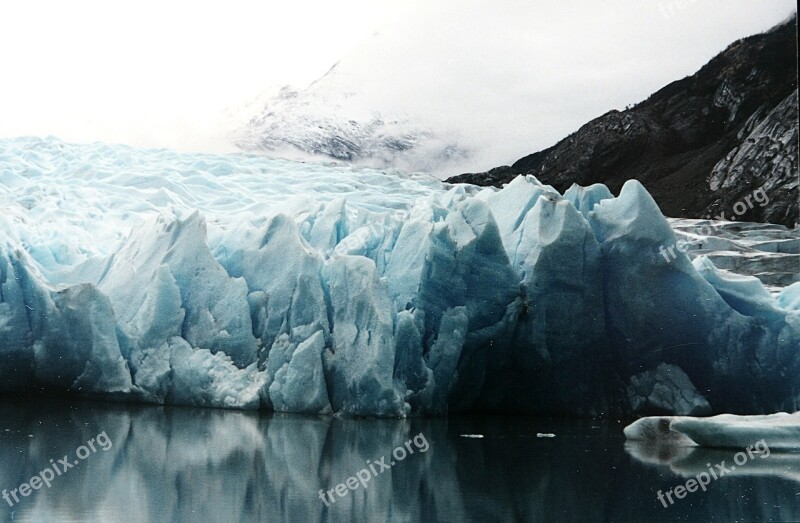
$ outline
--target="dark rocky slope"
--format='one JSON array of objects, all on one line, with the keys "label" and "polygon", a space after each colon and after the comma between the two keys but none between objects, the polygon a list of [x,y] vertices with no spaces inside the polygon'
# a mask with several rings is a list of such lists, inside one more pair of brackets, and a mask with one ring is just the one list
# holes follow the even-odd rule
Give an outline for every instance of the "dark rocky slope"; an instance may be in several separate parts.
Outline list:
[{"label": "dark rocky slope", "polygon": [[[510,166],[498,167],[484,173],[469,173],[449,178],[447,182],[500,186],[521,174],[531,174],[562,192],[574,183],[585,185],[600,182],[617,192],[626,179],[635,178],[645,185],[667,216],[703,218],[724,214],[725,218],[793,225],[798,222],[798,110],[797,87],[797,23],[793,20],[762,34],[737,41],[693,75],[668,85],[641,103],[624,111],[613,110],[588,123],[552,147],[522,158]],[[769,197],[769,204],[763,205],[752,202],[752,193],[760,189]],[[751,202],[745,213],[734,214],[734,205],[747,198]]]}]

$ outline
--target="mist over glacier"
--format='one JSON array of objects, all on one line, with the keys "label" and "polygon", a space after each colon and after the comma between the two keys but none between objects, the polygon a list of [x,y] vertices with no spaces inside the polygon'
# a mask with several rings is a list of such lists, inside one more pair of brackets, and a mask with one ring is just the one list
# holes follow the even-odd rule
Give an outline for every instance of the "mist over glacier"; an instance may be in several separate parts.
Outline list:
[{"label": "mist over glacier", "polygon": [[[312,105],[309,112],[281,110],[280,129],[299,138],[315,128],[307,123],[327,119],[345,130],[350,119],[368,125],[377,112],[384,123],[400,122],[400,127],[387,126],[387,137],[415,136],[420,149],[398,157],[397,165],[409,170],[432,169],[443,177],[502,165],[553,144],[592,118],[640,101],[665,84],[693,73],[735,39],[766,30],[790,15],[796,7],[791,0],[703,2],[620,0],[609,4],[583,0],[501,1],[343,0],[335,4],[307,1],[283,3],[234,0],[229,7],[178,0],[167,5],[151,0],[123,6],[93,0],[70,5],[35,2],[7,4],[0,19],[0,48],[13,80],[0,84],[0,137],[53,135],[73,143],[98,141],[199,152],[231,152],[230,130],[265,113],[261,94],[288,84],[304,94],[299,97]],[[342,74],[335,84],[304,91],[336,63]],[[450,144],[469,157],[451,153]],[[448,163],[435,153],[448,152]]]},{"label": "mist over glacier", "polygon": [[654,2],[648,4],[627,0],[610,5],[581,0],[568,2],[547,0],[538,2],[443,2],[413,5],[399,11],[310,82],[278,86],[241,111],[242,125],[232,138],[244,150],[265,150],[292,158],[314,155],[380,168],[390,167],[429,172],[443,178],[465,172],[481,172],[551,146],[588,121],[610,111],[640,102],[664,85],[692,74],[737,38],[763,31],[786,18],[795,7],[784,1],[761,5],[733,2]]},{"label": "mist over glacier", "polygon": [[7,392],[69,392],[94,398],[296,412],[389,416],[480,410],[595,415],[797,411],[800,362],[800,284],[773,280],[770,293],[758,279],[716,269],[709,256],[665,258],[660,251],[679,238],[640,183],[630,180],[616,198],[603,186],[573,187],[563,195],[529,177],[519,177],[502,190],[444,184],[428,176],[238,155],[189,154],[102,144],[74,145],[51,139],[0,139],[0,390]]}]

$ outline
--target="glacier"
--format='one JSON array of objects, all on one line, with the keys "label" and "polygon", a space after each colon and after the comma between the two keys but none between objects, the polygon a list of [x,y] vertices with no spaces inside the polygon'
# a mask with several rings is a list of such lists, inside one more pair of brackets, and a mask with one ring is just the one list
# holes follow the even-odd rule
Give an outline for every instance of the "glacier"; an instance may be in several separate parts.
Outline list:
[{"label": "glacier", "polygon": [[768,282],[716,266],[712,253],[691,251],[668,260],[658,251],[692,232],[667,220],[641,183],[629,180],[616,198],[604,186],[572,187],[562,195],[530,176],[518,177],[501,190],[443,183],[427,175],[285,160],[245,154],[221,155],[180,153],[101,144],[72,145],[53,138],[0,139],[0,392],[25,394],[45,392],[112,400],[292,412],[395,417],[470,411],[492,411],[603,416],[794,412],[800,402],[800,284],[791,278],[796,231],[785,231],[789,243],[768,242],[787,264]]}]

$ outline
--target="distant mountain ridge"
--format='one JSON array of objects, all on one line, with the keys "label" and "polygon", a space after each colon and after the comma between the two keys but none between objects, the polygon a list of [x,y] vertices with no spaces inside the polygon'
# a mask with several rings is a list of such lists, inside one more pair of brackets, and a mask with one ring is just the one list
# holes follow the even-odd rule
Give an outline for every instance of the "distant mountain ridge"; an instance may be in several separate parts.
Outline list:
[{"label": "distant mountain ridge", "polygon": [[798,223],[798,144],[797,25],[796,18],[765,33],[738,40],[693,75],[669,84],[639,104],[622,111],[613,110],[591,121],[552,147],[521,158],[510,166],[503,166],[479,173],[467,173],[449,178],[447,182],[501,186],[521,174],[531,174],[562,192],[574,183],[585,185],[604,183],[615,193],[627,179],[636,178],[645,185],[666,215],[676,217],[708,218],[720,215],[733,216],[732,208],[755,191],[763,190],[769,198],[769,204],[751,206],[735,219],[791,225]]},{"label": "distant mountain ridge", "polygon": [[347,162],[363,161],[374,167],[396,167],[414,170],[429,170],[454,159],[469,157],[467,149],[439,135],[430,128],[416,123],[401,113],[394,114],[368,109],[372,105],[363,101],[364,95],[349,74],[341,72],[337,63],[323,76],[303,90],[285,86],[264,104],[262,109],[235,133],[234,143],[245,151],[270,151],[290,155],[297,154],[321,156]]}]

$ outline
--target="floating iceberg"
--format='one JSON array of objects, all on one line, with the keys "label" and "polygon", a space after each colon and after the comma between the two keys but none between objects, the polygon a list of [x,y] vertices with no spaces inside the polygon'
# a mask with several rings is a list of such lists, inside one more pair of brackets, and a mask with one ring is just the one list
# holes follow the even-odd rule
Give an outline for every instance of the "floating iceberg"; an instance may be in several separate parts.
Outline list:
[{"label": "floating iceberg", "polygon": [[387,416],[478,410],[600,415],[794,412],[800,402],[800,313],[797,284],[771,295],[759,280],[716,268],[708,256],[665,258],[658,249],[675,243],[677,236],[644,187],[630,180],[615,199],[604,186],[574,187],[563,196],[529,176],[518,178],[501,190],[447,185],[426,176],[286,161],[251,155],[201,155],[103,145],[69,145],[54,139],[0,140],[0,391],[25,393],[43,390],[119,400],[316,413]]},{"label": "floating iceberg", "polygon": [[727,414],[704,418],[679,416],[648,417],[640,419],[626,427],[624,431],[626,438],[625,451],[638,461],[650,465],[667,466],[672,473],[685,477],[696,477],[712,472],[724,472],[724,476],[757,476],[776,477],[799,482],[800,454],[796,453],[800,445],[800,413],[778,413],[770,415],[739,416]]},{"label": "floating iceberg", "polygon": [[629,425],[623,431],[628,440],[642,441],[657,444],[672,444],[684,446],[698,446],[722,448],[745,448],[761,440],[770,448],[776,449],[787,448],[800,448],[800,412],[792,414],[782,413],[763,415],[740,416],[725,414],[705,418],[699,417],[680,416],[648,417],[640,419]]}]

